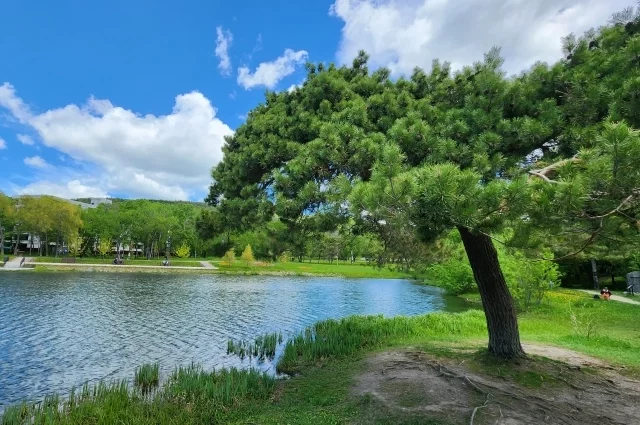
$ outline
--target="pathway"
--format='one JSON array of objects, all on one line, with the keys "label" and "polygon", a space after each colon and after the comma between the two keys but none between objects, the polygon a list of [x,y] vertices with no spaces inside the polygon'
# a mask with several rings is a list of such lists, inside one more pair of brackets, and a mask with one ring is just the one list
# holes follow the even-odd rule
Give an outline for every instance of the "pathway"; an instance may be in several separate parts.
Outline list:
[{"label": "pathway", "polygon": [[133,269],[154,269],[165,270],[169,269],[190,270],[195,271],[200,270],[200,271],[217,269],[214,267],[199,267],[177,266],[146,265],[128,265],[125,263],[124,265],[106,264],[69,263],[40,262],[34,263],[37,266],[55,266],[61,268],[65,267],[74,268],[110,268]]},{"label": "pathway", "polygon": [[[617,301],[630,304],[640,305],[640,302],[626,297],[615,295],[611,295],[611,300]],[[583,290],[581,289],[580,291],[591,294],[592,295],[600,295],[600,293],[596,291],[592,290]]]},{"label": "pathway", "polygon": [[5,264],[4,267],[6,269],[20,269],[23,258],[24,257],[14,257]]},{"label": "pathway", "polygon": [[217,267],[213,266],[210,262],[206,261],[201,261],[200,263],[204,268],[209,269],[218,269]]}]

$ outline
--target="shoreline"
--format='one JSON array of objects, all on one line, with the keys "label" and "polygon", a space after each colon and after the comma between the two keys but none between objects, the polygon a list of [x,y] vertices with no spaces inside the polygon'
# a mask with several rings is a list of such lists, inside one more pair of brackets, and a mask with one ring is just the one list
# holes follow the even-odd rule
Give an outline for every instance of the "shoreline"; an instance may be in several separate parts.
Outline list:
[{"label": "shoreline", "polygon": [[363,276],[357,277],[349,276],[339,273],[308,272],[298,271],[268,270],[257,267],[253,270],[178,266],[113,265],[114,264],[52,263],[37,262],[29,264],[31,266],[18,269],[0,269],[6,271],[60,272],[86,272],[109,273],[155,273],[198,274],[252,276],[260,275],[267,276],[288,276],[311,277],[333,277],[367,279],[415,279],[410,276],[400,277],[376,276]]},{"label": "shoreline", "polygon": [[215,274],[245,276],[287,276],[310,277],[336,277],[350,279],[401,279],[422,281],[421,277],[406,273],[391,271],[362,265],[293,263],[275,263],[271,264],[257,263],[251,266],[236,263],[231,266],[207,261],[192,261],[190,265],[182,265],[178,262],[170,266],[164,266],[157,264],[125,264],[119,265],[95,262],[87,263],[82,262],[66,263],[51,261],[39,261],[27,260],[22,268],[6,268],[0,267],[0,271],[68,272],[117,273],[138,273],[201,274]]},{"label": "shoreline", "polygon": [[[529,356],[515,361],[501,360],[488,356],[486,350],[487,330],[483,312],[472,310],[460,313],[439,312],[409,317],[352,316],[322,321],[276,344],[285,348],[276,360],[276,370],[288,375],[287,379],[278,380],[250,368],[209,370],[184,366],[169,379],[149,378],[154,391],[144,393],[145,380],[134,375],[133,386],[130,379],[93,384],[101,391],[78,393],[70,403],[68,397],[54,400],[68,408],[53,412],[50,405],[26,402],[6,406],[7,417],[21,424],[50,415],[55,424],[93,423],[106,425],[117,421],[140,425],[185,423],[288,423],[311,424],[358,423],[455,423],[468,423],[474,412],[481,423],[493,423],[501,418],[528,418],[527,423],[543,422],[529,406],[538,402],[540,392],[570,396],[570,403],[578,404],[583,411],[566,410],[572,415],[581,414],[580,420],[594,414],[587,410],[596,403],[600,394],[581,387],[611,390],[627,407],[637,399],[628,388],[640,388],[640,359],[637,355],[638,344],[634,338],[637,326],[619,328],[612,325],[636,316],[638,306],[597,302],[579,291],[555,290],[549,293],[548,305],[536,311],[520,314],[522,340]],[[598,313],[610,333],[606,341],[578,336],[569,323],[569,306],[579,315]],[[632,423],[631,413],[614,409],[608,414],[620,416],[619,423]],[[496,393],[496,397],[487,397],[487,387]],[[425,391],[425,381],[433,391]],[[451,394],[457,395],[452,405]],[[564,414],[556,409],[554,415]]]}]

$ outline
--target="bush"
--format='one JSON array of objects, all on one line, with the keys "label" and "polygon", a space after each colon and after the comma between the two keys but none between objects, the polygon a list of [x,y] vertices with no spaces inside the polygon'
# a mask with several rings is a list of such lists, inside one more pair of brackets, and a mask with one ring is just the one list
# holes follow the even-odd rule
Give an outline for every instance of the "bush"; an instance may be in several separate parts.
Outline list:
[{"label": "bush", "polygon": [[[536,306],[541,303],[547,291],[555,286],[559,286],[560,276],[559,267],[555,262],[551,261],[527,258],[521,251],[514,250],[508,253],[506,249],[501,249],[499,253],[502,269],[510,291],[519,306],[527,310],[532,306]],[[540,255],[544,258],[553,258],[553,253],[548,250],[543,250]]]},{"label": "bush", "polygon": [[254,264],[255,260],[251,246],[251,245],[247,245],[241,255],[241,260],[245,262],[247,264],[245,265],[249,265]]},{"label": "bush", "polygon": [[223,258],[222,259],[222,263],[228,266],[231,266],[236,261],[236,257],[234,249],[229,249],[225,254]]},{"label": "bush", "polygon": [[284,251],[278,258],[278,262],[281,263],[288,263],[292,257],[292,255],[290,251]]},{"label": "bush", "polygon": [[[501,267],[512,296],[521,308],[527,310],[532,306],[540,304],[546,292],[551,288],[559,285],[560,277],[559,267],[555,262],[538,259],[530,259],[520,250],[507,248],[502,245],[496,245]],[[427,269],[428,280],[435,285],[443,288],[455,295],[471,292],[476,286],[475,279],[462,244],[457,235],[451,233],[444,241],[443,249],[447,252],[445,259]],[[543,258],[553,258],[553,253],[548,250],[544,250],[538,255]]]},{"label": "bush", "polygon": [[190,248],[185,241],[183,243],[176,251],[176,255],[180,258],[188,258],[190,255]]}]

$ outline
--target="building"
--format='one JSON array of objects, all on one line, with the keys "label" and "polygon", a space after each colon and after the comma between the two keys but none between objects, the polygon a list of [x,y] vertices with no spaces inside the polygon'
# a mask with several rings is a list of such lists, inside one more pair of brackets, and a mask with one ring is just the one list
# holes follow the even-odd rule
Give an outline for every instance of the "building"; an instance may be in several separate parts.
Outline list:
[{"label": "building", "polygon": [[[46,195],[56,199],[80,206],[83,209],[88,209],[97,208],[100,204],[105,204],[109,205],[112,204],[112,200],[107,198],[89,198],[89,202],[84,202],[62,198],[54,196]],[[20,198],[28,197],[39,198],[45,195],[21,195]]]}]

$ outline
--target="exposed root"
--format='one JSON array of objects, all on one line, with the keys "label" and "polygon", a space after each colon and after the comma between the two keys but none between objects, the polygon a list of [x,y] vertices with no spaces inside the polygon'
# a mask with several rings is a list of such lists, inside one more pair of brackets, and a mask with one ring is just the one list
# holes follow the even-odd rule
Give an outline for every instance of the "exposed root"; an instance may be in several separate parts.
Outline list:
[{"label": "exposed root", "polygon": [[[551,362],[528,360],[504,367],[522,373],[534,370],[552,377],[542,390],[523,386],[513,381],[513,375],[495,377],[473,372],[460,362],[450,363],[445,359],[439,360],[429,354],[414,352],[389,352],[375,355],[368,363],[370,371],[360,376],[355,393],[361,395],[368,394],[389,413],[399,412],[403,414],[448,422],[490,423],[528,424],[539,423],[565,425],[619,425],[633,423],[640,417],[640,382],[623,378],[607,370],[606,377],[585,373],[576,367],[563,367]],[[577,359],[578,353],[562,352],[563,356],[571,353]]]}]

